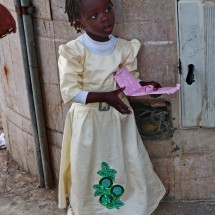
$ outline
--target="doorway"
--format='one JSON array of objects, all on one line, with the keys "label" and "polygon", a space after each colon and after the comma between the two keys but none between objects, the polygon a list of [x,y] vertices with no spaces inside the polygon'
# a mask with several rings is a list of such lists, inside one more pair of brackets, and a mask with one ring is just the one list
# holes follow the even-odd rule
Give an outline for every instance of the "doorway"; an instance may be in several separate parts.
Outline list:
[{"label": "doorway", "polygon": [[178,36],[179,71],[180,75],[181,91],[181,95],[180,99],[181,103],[181,123],[182,127],[190,128],[191,127],[205,127],[210,128],[215,127],[215,2],[211,1],[191,0],[178,0],[177,3]]}]

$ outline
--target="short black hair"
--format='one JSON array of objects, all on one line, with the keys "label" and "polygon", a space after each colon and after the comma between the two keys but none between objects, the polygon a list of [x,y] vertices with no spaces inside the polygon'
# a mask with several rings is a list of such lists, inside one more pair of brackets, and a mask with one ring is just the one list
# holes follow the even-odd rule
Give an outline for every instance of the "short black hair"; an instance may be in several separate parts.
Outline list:
[{"label": "short black hair", "polygon": [[78,34],[83,28],[83,26],[78,22],[77,21],[78,17],[79,19],[83,12],[83,0],[66,0],[65,9],[65,13],[67,13],[69,21],[71,24],[71,26],[75,28]]},{"label": "short black hair", "polygon": [[[79,18],[83,15],[84,11],[83,12],[84,4],[83,0],[66,0],[65,9],[65,13],[67,13],[69,21],[71,24],[71,26],[75,28],[78,34],[83,28],[83,26],[76,20]],[[109,0],[112,5],[113,5],[112,1],[110,0]]]}]

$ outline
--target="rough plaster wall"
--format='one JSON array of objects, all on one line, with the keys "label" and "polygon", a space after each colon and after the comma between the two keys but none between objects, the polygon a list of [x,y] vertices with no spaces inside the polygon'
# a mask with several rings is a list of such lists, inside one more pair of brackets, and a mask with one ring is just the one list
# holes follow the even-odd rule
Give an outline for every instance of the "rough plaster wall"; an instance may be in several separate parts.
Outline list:
[{"label": "rough plaster wall", "polygon": [[[172,139],[164,141],[145,141],[145,145],[153,162],[155,170],[158,174],[165,185],[168,193],[167,198],[171,200],[178,199],[215,199],[215,179],[214,165],[215,161],[214,152],[214,129],[180,129],[179,106],[179,94],[172,96],[163,96],[155,101],[166,100],[171,101],[173,124],[177,129]],[[115,0],[116,20],[116,24],[114,34],[127,39],[137,38],[141,41],[142,45],[138,58],[139,62],[139,69],[141,76],[144,80],[156,80],[164,86],[170,85],[174,85],[178,82],[177,65],[177,45],[175,17],[175,8],[174,1],[170,0],[129,0]],[[51,148],[52,161],[55,178],[58,178],[61,144],[64,120],[69,107],[62,104],[59,88],[59,83],[57,66],[58,50],[59,45],[77,37],[76,33],[70,26],[64,13],[64,1],[60,0],[33,0],[32,2],[36,9],[34,20],[35,33],[40,70],[41,86],[42,87],[48,137]],[[9,77],[9,87],[5,75],[3,68],[1,65],[1,78],[4,82],[2,91],[5,98],[3,109],[3,121],[11,147],[15,148],[14,153],[11,149],[13,157],[27,169],[25,159],[21,160],[18,152],[24,157],[26,146],[32,146],[32,139],[29,122],[28,104],[26,100],[21,102],[18,95],[19,85],[14,76],[14,71]],[[0,46],[4,48],[4,53],[0,52],[1,54],[2,65],[6,62],[9,68],[13,65],[8,71],[13,71],[14,66],[18,67],[22,74],[22,66],[8,59],[11,53],[7,53],[7,48],[12,42],[12,38],[18,39],[16,35],[12,35],[0,43]],[[20,104],[24,103],[25,114],[21,113]],[[9,8],[13,8],[12,0],[6,2]],[[174,151],[177,145],[181,149]],[[35,165],[30,164],[30,166],[35,169]],[[27,134],[27,138],[23,138]]]},{"label": "rough plaster wall", "polygon": [[[37,168],[35,165],[35,152],[32,135],[32,130],[31,126],[29,109],[25,82],[22,61],[21,49],[19,41],[19,35],[18,33],[12,34],[0,40],[0,82],[2,117],[4,131],[8,148],[11,154],[17,162],[27,170],[33,174],[37,174]],[[16,20],[16,15],[14,11],[13,0],[1,0],[0,2],[8,8],[11,12]]]}]

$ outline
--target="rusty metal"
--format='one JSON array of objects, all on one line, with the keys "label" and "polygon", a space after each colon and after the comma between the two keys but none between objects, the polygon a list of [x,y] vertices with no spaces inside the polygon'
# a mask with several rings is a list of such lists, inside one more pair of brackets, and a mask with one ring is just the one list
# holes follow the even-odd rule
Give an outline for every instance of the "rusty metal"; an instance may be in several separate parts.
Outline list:
[{"label": "rusty metal", "polygon": [[34,12],[34,7],[32,6],[15,6],[15,10],[17,14],[24,15],[32,15]]}]

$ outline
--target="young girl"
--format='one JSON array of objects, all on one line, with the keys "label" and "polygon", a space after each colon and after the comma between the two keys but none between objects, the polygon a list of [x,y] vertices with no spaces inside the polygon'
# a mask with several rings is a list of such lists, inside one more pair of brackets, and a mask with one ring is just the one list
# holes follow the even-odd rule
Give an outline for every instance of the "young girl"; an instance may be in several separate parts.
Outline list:
[{"label": "young girl", "polygon": [[62,148],[59,183],[59,208],[66,208],[68,197],[70,206],[67,214],[84,215],[148,215],[152,213],[165,193],[165,188],[155,173],[136,127],[134,115],[128,101],[122,92],[124,88],[118,88],[114,78],[114,73],[122,67],[125,67],[135,75],[137,67],[137,54],[140,48],[140,42],[136,40],[127,41],[111,35],[115,21],[112,0],[66,0],[66,9],[70,22],[78,32],[83,29],[85,33],[65,45],[60,45],[59,54],[60,86],[63,99],[65,103],[72,100],[73,103],[66,117]]}]

